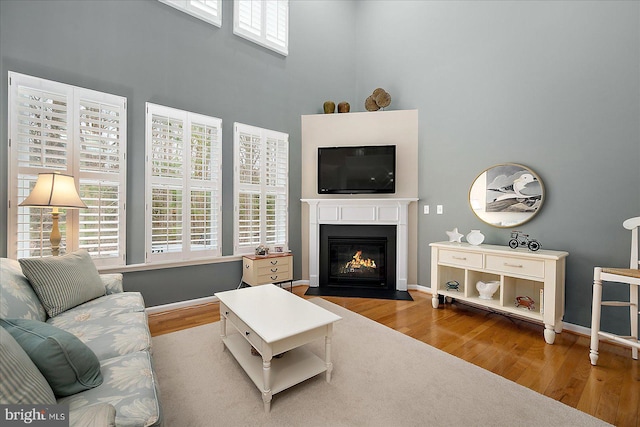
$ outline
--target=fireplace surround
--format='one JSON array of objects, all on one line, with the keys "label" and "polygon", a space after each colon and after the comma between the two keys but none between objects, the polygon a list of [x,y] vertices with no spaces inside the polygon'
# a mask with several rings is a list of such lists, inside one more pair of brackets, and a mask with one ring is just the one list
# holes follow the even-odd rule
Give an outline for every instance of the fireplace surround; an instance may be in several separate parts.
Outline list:
[{"label": "fireplace surround", "polygon": [[309,204],[309,249],[308,253],[309,263],[309,283],[310,289],[319,287],[320,229],[321,224],[388,225],[396,225],[396,254],[395,291],[407,291],[408,259],[408,208],[409,204],[418,200],[417,198],[344,198],[336,199],[324,198],[322,199],[302,199],[302,202]]}]

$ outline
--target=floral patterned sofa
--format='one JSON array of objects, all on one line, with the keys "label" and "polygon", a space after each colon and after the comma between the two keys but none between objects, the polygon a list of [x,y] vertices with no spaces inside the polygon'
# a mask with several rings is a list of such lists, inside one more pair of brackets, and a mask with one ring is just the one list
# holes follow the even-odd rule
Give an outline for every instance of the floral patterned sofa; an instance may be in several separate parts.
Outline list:
[{"label": "floral patterned sofa", "polygon": [[[23,322],[35,323],[42,322],[70,333],[87,346],[97,357],[101,376],[99,385],[72,395],[62,396],[54,393],[55,403],[69,405],[71,425],[161,426],[161,411],[156,376],[153,369],[151,353],[151,339],[142,295],[137,292],[123,292],[121,274],[98,274],[104,289],[103,295],[68,309],[52,317],[48,315],[49,311],[41,302],[42,297],[25,275],[18,261],[0,258],[0,320],[1,325]],[[34,390],[19,390],[0,379],[0,403],[42,404],[51,402],[28,401],[39,399],[29,395]],[[0,328],[0,356],[7,354],[7,347],[12,345],[12,338]],[[112,420],[86,420],[96,416],[103,417],[110,413]],[[28,381],[24,381],[24,387],[35,387]],[[22,368],[11,368],[15,371]],[[14,319],[29,319],[24,321]]]}]

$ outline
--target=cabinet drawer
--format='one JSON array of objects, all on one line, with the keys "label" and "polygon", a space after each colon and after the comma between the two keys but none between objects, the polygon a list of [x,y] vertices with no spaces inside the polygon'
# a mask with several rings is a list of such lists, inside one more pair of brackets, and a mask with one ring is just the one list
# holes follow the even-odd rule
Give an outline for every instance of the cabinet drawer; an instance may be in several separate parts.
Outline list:
[{"label": "cabinet drawer", "polygon": [[486,255],[486,268],[494,271],[507,273],[508,274],[535,277],[543,279],[544,277],[544,260],[538,260],[528,259],[513,257],[509,257],[494,255]]},{"label": "cabinet drawer", "polygon": [[276,275],[287,275],[290,269],[288,264],[277,264],[279,265],[260,266],[257,271],[259,276]]},{"label": "cabinet drawer", "polygon": [[464,267],[479,268],[483,268],[483,258],[482,254],[478,253],[472,253],[463,251],[445,250],[440,250],[438,253],[438,262],[453,265]]},{"label": "cabinet drawer", "polygon": [[274,258],[268,258],[256,260],[254,262],[254,267],[259,269],[266,268],[288,266],[290,263],[291,257],[278,257]]},{"label": "cabinet drawer", "polygon": [[262,350],[263,346],[263,340],[236,315],[225,307],[224,308],[225,312],[225,316],[228,322],[232,324],[234,328],[238,330],[240,334],[244,336],[256,349]]}]

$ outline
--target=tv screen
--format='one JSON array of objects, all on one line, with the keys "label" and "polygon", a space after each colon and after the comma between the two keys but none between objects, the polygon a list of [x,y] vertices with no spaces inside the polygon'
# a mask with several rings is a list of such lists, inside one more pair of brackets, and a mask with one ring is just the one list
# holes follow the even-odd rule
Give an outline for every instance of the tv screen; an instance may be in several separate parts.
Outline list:
[{"label": "tv screen", "polygon": [[396,145],[386,145],[382,146],[358,146],[318,147],[318,194],[355,194],[378,193],[395,193],[395,171]]}]

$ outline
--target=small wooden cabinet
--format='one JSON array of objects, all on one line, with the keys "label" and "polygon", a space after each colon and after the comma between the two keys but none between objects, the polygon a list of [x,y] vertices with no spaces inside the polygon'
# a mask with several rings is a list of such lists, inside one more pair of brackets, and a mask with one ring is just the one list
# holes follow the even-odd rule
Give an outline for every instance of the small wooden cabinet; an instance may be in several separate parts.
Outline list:
[{"label": "small wooden cabinet", "polygon": [[[456,299],[494,310],[515,315],[526,319],[545,323],[544,337],[547,343],[553,344],[556,333],[561,333],[563,326],[562,321],[564,313],[565,258],[568,256],[568,252],[544,250],[533,252],[526,249],[511,249],[505,246],[487,245],[474,246],[467,243],[449,242],[431,243],[431,278],[432,302],[434,309],[439,307],[438,295],[442,295],[449,299]],[[476,287],[477,281],[500,281],[500,286],[491,299],[481,299]],[[532,307],[516,306],[517,297],[530,297],[526,301],[532,302]]]},{"label": "small wooden cabinet", "polygon": [[252,286],[262,285],[272,283],[276,284],[284,282],[292,282],[293,276],[293,255],[288,252],[283,254],[261,255],[247,255],[243,256],[243,272],[242,281]]}]

